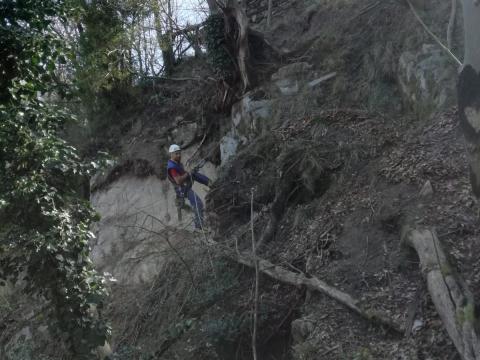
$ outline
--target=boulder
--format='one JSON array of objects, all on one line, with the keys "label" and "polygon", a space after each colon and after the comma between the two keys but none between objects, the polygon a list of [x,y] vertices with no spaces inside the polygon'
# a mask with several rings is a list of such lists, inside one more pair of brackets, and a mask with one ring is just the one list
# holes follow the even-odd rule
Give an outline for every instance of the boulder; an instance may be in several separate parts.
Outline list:
[{"label": "boulder", "polygon": [[230,132],[221,139],[220,144],[221,166],[225,165],[233,156],[235,156],[238,147],[240,143],[240,139],[231,132]]},{"label": "boulder", "polygon": [[262,99],[257,99],[256,93],[248,93],[242,98],[243,99],[232,106],[232,117],[233,135],[239,138],[242,142],[246,142],[247,140],[257,136],[268,129],[271,125],[270,121],[272,109],[272,103],[270,100]]},{"label": "boulder", "polygon": [[300,318],[292,321],[291,326],[291,332],[294,343],[301,343],[306,341],[311,333],[315,330],[315,326],[311,319],[305,318]]}]

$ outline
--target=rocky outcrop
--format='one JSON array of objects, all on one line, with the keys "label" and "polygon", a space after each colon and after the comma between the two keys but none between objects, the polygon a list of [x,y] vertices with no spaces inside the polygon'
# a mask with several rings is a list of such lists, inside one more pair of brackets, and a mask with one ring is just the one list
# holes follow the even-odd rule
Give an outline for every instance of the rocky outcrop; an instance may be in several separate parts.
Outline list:
[{"label": "rocky outcrop", "polygon": [[449,59],[438,46],[425,44],[418,52],[411,51],[405,52],[401,55],[399,62],[399,75],[398,79],[404,97],[407,104],[412,107],[415,113],[420,117],[427,116],[436,111],[439,111],[455,104],[456,102],[456,80],[457,76],[455,67]]},{"label": "rocky outcrop", "polygon": [[233,105],[232,110],[232,122],[234,133],[240,137],[244,141],[245,141],[253,136],[258,135],[268,127],[268,121],[271,115],[272,102],[269,100],[261,98],[261,94],[257,92],[250,92],[245,95],[241,101]]},{"label": "rocky outcrop", "polygon": [[[96,237],[92,246],[92,258],[99,271],[111,273],[118,282],[124,284],[136,284],[147,283],[156,277],[162,270],[165,264],[173,255],[173,247],[190,240],[193,228],[191,211],[187,209],[182,210],[182,218],[178,219],[178,211],[175,200],[176,196],[172,185],[166,180],[161,180],[153,175],[139,177],[132,174],[124,174],[111,183],[102,187],[91,195],[91,203],[101,216],[101,220],[96,224],[94,230]],[[208,162],[201,171],[211,178],[215,178],[215,167]],[[203,185],[195,184],[194,189],[203,199],[206,193],[206,189]],[[188,151],[184,157],[188,158]]]},{"label": "rocky outcrop", "polygon": [[272,115],[272,101],[264,98],[262,90],[246,93],[240,101],[233,105],[231,113],[231,130],[221,139],[220,144],[221,162],[223,166],[235,155],[240,145],[245,145],[250,140],[266,131],[271,127],[272,123],[271,119]]}]

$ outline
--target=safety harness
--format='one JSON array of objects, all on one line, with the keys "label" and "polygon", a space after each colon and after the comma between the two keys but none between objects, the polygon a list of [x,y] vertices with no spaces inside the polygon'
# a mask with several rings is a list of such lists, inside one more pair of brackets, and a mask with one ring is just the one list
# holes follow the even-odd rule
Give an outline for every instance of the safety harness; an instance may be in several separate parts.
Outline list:
[{"label": "safety harness", "polygon": [[188,191],[192,188],[193,184],[193,180],[190,175],[183,185],[178,185],[175,180],[170,174],[170,170],[174,169],[181,175],[186,174],[182,164],[176,162],[172,160],[168,160],[167,169],[167,177],[174,187],[176,194],[176,203],[178,218],[179,221],[182,221],[182,215],[181,211],[185,206],[185,198],[187,197]]},{"label": "safety harness", "polygon": [[203,185],[210,186],[210,182],[209,178],[199,173],[198,174],[199,169],[205,165],[206,161],[202,160],[192,171],[190,175],[182,185],[178,185],[175,180],[170,174],[170,170],[175,169],[179,175],[185,174],[185,171],[183,165],[174,161],[170,159],[167,165],[167,177],[174,187],[177,196],[176,201],[178,216],[179,221],[183,221],[182,220],[181,208],[185,208],[185,200],[188,196],[188,194],[192,187],[194,182],[196,181]]},{"label": "safety harness", "polygon": [[176,162],[172,160],[168,160],[167,169],[167,176],[169,180],[174,186],[177,195],[185,197],[186,195],[193,185],[193,181],[192,177],[188,177],[184,184],[182,185],[178,185],[175,180],[170,174],[170,170],[174,169],[175,170],[177,171],[179,175],[181,175],[185,174],[185,171],[182,164]]}]

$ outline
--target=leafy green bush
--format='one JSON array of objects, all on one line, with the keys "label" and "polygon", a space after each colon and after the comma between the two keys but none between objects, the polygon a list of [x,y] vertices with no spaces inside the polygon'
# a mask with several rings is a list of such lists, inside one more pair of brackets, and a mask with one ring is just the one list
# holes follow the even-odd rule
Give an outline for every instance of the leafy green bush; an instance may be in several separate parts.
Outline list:
[{"label": "leafy green bush", "polygon": [[109,332],[108,326],[92,311],[92,307],[97,308],[97,314],[101,311],[106,293],[102,278],[95,271],[89,256],[90,224],[98,217],[86,200],[81,197],[78,179],[87,178],[97,166],[93,163],[85,164],[78,157],[76,150],[58,136],[65,124],[76,119],[64,109],[46,101],[40,95],[57,94],[56,71],[58,64],[72,57],[65,44],[52,27],[54,20],[67,17],[69,12],[64,2],[55,0],[38,1],[0,2],[0,75],[0,213],[0,279],[25,280],[24,292],[38,296],[48,304],[48,312],[51,328],[61,340],[65,340],[76,359],[90,358],[94,347],[104,344]]}]

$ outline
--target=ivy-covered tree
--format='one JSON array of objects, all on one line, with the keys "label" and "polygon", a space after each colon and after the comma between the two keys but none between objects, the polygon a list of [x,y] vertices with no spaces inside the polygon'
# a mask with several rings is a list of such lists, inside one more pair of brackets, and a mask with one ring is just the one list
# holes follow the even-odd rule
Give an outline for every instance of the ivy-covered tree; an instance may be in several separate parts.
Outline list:
[{"label": "ivy-covered tree", "polygon": [[74,120],[69,113],[45,98],[53,99],[59,92],[55,80],[55,73],[59,64],[69,61],[70,52],[66,45],[53,29],[54,22],[67,18],[68,8],[63,0],[6,0],[0,2],[0,281],[10,280],[21,285],[26,293],[45,303],[51,331],[68,346],[74,359],[91,358],[92,349],[105,343],[110,329],[92,308],[100,312],[106,293],[102,278],[95,271],[89,257],[90,224],[97,217],[87,201],[80,196],[78,180],[89,175],[95,164],[83,164],[75,150],[58,136],[65,123]]},{"label": "ivy-covered tree", "polygon": [[115,87],[120,86],[125,82],[130,86],[132,75],[131,45],[128,41],[124,24],[126,17],[135,16],[134,11],[129,11],[128,4],[112,0],[77,0],[79,4],[76,21],[79,34],[76,64],[77,72],[77,81],[82,95],[88,94],[92,95],[104,91],[108,91]]}]

